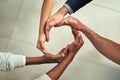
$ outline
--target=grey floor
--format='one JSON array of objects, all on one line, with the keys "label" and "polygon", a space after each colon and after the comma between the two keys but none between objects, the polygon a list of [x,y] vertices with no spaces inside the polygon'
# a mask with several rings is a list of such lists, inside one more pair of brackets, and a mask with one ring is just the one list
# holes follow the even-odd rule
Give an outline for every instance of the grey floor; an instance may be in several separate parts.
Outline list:
[{"label": "grey floor", "polygon": [[[39,27],[39,22],[40,12],[43,0],[0,0],[0,51],[3,52],[12,52],[15,54],[21,54],[27,56],[38,56],[43,54],[36,48],[36,43],[38,35]],[[61,76],[60,80],[120,80],[120,66],[112,62],[103,56],[98,52],[84,35],[83,36],[85,43],[83,47],[81,49],[76,56],[74,60],[66,70],[62,76]],[[73,16],[77,18],[86,25],[93,30],[102,36],[103,36],[119,43],[120,43],[120,0],[93,0],[92,2],[72,15]],[[17,69],[13,71],[5,72],[0,72],[0,80],[32,80],[38,77],[44,73],[48,71],[53,67],[56,65],[54,64],[42,64],[40,65],[28,66],[26,67]],[[70,28],[66,27],[63,27],[59,28],[53,28],[51,31],[51,37],[49,43],[46,43],[46,48],[50,51],[54,53],[56,53],[67,44],[73,41],[73,36],[72,36]],[[63,5],[66,0],[55,0],[55,6],[54,4],[53,14]]]}]

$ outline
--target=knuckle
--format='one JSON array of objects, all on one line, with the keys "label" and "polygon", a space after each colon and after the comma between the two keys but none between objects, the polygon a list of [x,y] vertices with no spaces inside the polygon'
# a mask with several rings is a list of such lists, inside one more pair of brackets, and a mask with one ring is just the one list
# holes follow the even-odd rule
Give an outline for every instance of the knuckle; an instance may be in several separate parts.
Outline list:
[{"label": "knuckle", "polygon": [[49,31],[50,29],[51,28],[46,28],[45,31]]},{"label": "knuckle", "polygon": [[73,46],[76,47],[78,46],[78,43],[74,42],[76,43],[73,43]]},{"label": "knuckle", "polygon": [[81,42],[82,46],[84,43],[84,41],[82,39]]},{"label": "knuckle", "polygon": [[52,26],[51,22],[50,24],[49,22],[48,26]]},{"label": "knuckle", "polygon": [[50,19],[49,19],[45,22],[48,23],[50,22]]},{"label": "knuckle", "polygon": [[67,18],[71,18],[70,19],[74,17],[70,16]]}]

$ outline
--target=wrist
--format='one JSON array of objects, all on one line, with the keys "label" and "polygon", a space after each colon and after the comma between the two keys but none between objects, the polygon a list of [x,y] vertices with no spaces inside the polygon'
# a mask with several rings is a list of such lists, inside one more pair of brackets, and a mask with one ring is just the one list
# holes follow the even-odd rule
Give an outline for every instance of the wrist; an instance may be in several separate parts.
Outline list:
[{"label": "wrist", "polygon": [[68,53],[70,54],[66,57],[66,61],[70,62],[69,63],[73,61],[75,55],[70,55],[74,53]]},{"label": "wrist", "polygon": [[42,26],[39,31],[39,34],[43,34],[44,32],[44,28]]},{"label": "wrist", "polygon": [[87,28],[84,24],[80,23],[78,23],[78,25],[79,31],[84,32],[82,33],[86,32]]},{"label": "wrist", "polygon": [[72,14],[73,12],[72,8],[66,3],[65,2],[64,7],[68,8],[67,9],[69,14]]},{"label": "wrist", "polygon": [[85,26],[83,26],[80,31],[84,33],[85,34],[89,32],[88,28]]},{"label": "wrist", "polygon": [[59,13],[64,16],[68,13],[68,12],[67,8],[63,6],[64,7],[60,8],[60,10],[56,13]]}]

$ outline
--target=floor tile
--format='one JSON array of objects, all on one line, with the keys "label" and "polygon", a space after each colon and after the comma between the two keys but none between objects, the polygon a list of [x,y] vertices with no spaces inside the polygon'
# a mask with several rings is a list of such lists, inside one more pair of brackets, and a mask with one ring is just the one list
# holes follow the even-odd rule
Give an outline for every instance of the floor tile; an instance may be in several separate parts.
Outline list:
[{"label": "floor tile", "polygon": [[10,40],[8,46],[7,47],[7,51],[10,52],[14,53],[15,54],[21,54],[27,56],[36,56],[43,55],[42,52],[40,52],[37,48],[32,45],[29,45],[23,42],[18,41],[14,40]]},{"label": "floor tile", "polygon": [[29,44],[32,44],[36,46],[37,39],[38,37],[39,28],[39,24],[40,14],[39,16],[40,12],[40,5],[42,4],[41,1],[37,0],[24,0],[23,6],[22,6],[20,14],[18,17],[18,20],[16,22],[15,28],[11,38],[17,40],[23,41]]},{"label": "floor tile", "polygon": [[6,50],[7,44],[8,46],[9,39],[8,39],[1,37],[0,38],[0,52],[5,52]]},{"label": "floor tile", "polygon": [[113,80],[113,79],[115,80],[119,80],[120,78],[119,73],[120,75],[120,69],[115,69],[111,67],[100,65],[96,65],[98,64],[91,63],[84,61],[79,61],[75,60],[77,61],[74,60],[64,73],[60,79],[61,80],[74,80],[72,79],[77,80]]},{"label": "floor tile", "polygon": [[7,37],[8,39],[11,35],[14,29],[14,26],[16,22],[17,17],[19,14],[19,13],[22,3],[23,0],[1,0],[0,3],[0,36]]},{"label": "floor tile", "polygon": [[119,6],[120,1],[118,0],[109,0],[111,1],[105,0],[93,0],[92,3],[94,5],[98,6],[109,9],[115,11],[120,12],[120,4]]}]

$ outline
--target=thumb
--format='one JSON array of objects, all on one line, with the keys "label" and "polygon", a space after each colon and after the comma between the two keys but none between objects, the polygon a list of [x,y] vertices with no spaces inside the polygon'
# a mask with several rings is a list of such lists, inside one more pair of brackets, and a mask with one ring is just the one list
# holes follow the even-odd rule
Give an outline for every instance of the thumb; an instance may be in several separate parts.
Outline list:
[{"label": "thumb", "polygon": [[79,33],[79,31],[73,28],[70,29],[72,29],[72,33],[74,37],[75,41],[77,37],[77,36]]},{"label": "thumb", "polygon": [[39,43],[39,49],[45,54],[52,54],[46,50],[48,49],[46,49],[44,43],[46,42],[42,41]]},{"label": "thumb", "polygon": [[55,54],[57,55],[52,56],[52,60],[53,59],[55,60],[60,59],[64,57],[60,54]]},{"label": "thumb", "polygon": [[45,32],[46,41],[48,42],[49,41],[49,37],[50,29],[47,25],[45,28],[44,34]]},{"label": "thumb", "polygon": [[59,24],[55,25],[55,27],[59,27],[65,25],[66,25],[66,20],[64,18]]}]

